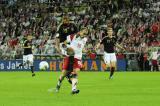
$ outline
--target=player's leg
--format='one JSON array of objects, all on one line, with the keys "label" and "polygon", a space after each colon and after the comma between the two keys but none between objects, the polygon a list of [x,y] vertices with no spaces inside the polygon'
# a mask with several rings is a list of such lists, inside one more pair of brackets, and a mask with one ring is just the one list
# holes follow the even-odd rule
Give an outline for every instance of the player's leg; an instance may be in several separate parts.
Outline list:
[{"label": "player's leg", "polygon": [[66,78],[70,85],[71,83],[72,85],[71,76],[71,72],[69,72],[66,74]]},{"label": "player's leg", "polygon": [[29,54],[31,55],[28,55],[28,62],[31,69],[32,75],[33,76],[35,76],[34,69],[34,61],[33,57],[34,59],[33,54]]},{"label": "player's leg", "polygon": [[62,72],[58,80],[56,87],[56,92],[58,92],[61,86],[62,82],[64,79],[67,73],[67,71],[66,70],[62,70]]},{"label": "player's leg", "polygon": [[116,69],[116,60],[117,62],[116,57],[115,53],[114,53],[109,56],[111,56],[110,60],[111,58],[110,63],[110,78],[109,76],[110,79],[113,78],[114,73]]},{"label": "player's leg", "polygon": [[74,56],[69,56],[69,60],[68,65],[66,77],[69,83],[72,84],[72,82],[70,78],[70,74],[73,70],[74,60]]},{"label": "player's leg", "polygon": [[22,66],[26,66],[28,64],[27,61],[28,63],[27,59],[27,55],[23,55],[23,62],[21,63],[17,66],[15,67],[18,68]]},{"label": "player's leg", "polygon": [[159,71],[158,61],[156,60],[155,59],[154,68],[156,71]]},{"label": "player's leg", "polygon": [[73,69],[74,67],[74,69],[72,73],[71,72],[72,76],[72,79],[71,77],[72,83],[72,94],[80,93],[79,92],[78,88],[77,90],[78,78],[78,73],[82,67],[82,64],[81,60],[79,60],[75,58],[74,61]]},{"label": "player's leg", "polygon": [[114,73],[116,69],[116,63],[117,62],[113,61],[111,62],[110,75],[109,79],[110,77],[110,79],[113,78]]},{"label": "player's leg", "polygon": [[56,87],[56,91],[60,91],[59,90],[61,86],[61,84],[65,77],[66,77],[69,83],[72,84],[72,82],[70,78],[70,73],[73,69],[74,60],[74,56],[72,55],[74,55],[74,51],[71,49],[70,51],[68,48],[67,54],[72,56],[66,57],[64,58],[63,63],[63,69],[62,74],[61,74]]},{"label": "player's leg", "polygon": [[67,71],[71,71],[69,72],[73,71],[74,57],[74,50],[71,48],[67,48],[67,54],[69,55],[68,60],[69,60],[68,63]]},{"label": "player's leg", "polygon": [[73,71],[74,58],[74,56],[69,56],[68,67],[68,69],[67,70],[71,72],[72,71]]},{"label": "player's leg", "polygon": [[63,60],[63,65],[62,69],[63,69],[61,74],[58,80],[58,82],[56,86],[56,91],[60,91],[59,90],[61,86],[62,81],[63,81],[67,74],[67,71],[69,63],[69,57],[65,57]]},{"label": "player's leg", "polygon": [[106,65],[106,69],[107,71],[109,67],[110,70],[111,63],[110,62],[111,58],[109,53],[104,53],[104,57],[103,58]]},{"label": "player's leg", "polygon": [[106,65],[106,70],[107,72],[108,68],[110,68],[110,55],[108,53],[104,52],[104,54],[103,59]]},{"label": "player's leg", "polygon": [[74,70],[71,75],[72,87],[72,94],[76,94],[79,93],[80,90],[77,89],[78,79],[78,71],[81,71],[79,70],[81,69],[78,68],[74,69]]},{"label": "player's leg", "polygon": [[[18,68],[25,65],[23,64],[24,62],[19,64],[17,67]],[[25,63],[26,63],[26,62]]]},{"label": "player's leg", "polygon": [[55,88],[60,88],[60,86],[64,78],[66,77],[69,83],[72,84],[72,82],[70,78],[70,73],[73,69],[74,57],[75,56],[68,56],[70,57],[66,57],[64,60],[64,62],[62,74],[61,74],[57,84],[57,87]]},{"label": "player's leg", "polygon": [[67,70],[68,73],[67,73],[66,77],[69,83],[72,84],[72,82],[70,78],[70,74],[73,70],[74,60],[74,54],[75,54],[73,49],[71,48],[67,48],[67,53],[69,56],[69,58]]}]

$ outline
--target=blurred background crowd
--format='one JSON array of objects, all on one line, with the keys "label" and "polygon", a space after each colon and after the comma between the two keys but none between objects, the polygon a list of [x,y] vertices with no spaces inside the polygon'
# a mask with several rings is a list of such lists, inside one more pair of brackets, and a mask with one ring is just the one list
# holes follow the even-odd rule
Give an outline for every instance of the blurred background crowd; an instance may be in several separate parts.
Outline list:
[{"label": "blurred background crowd", "polygon": [[[78,30],[82,27],[87,26],[90,30],[89,35],[89,39],[86,46],[92,53],[103,53],[103,47],[96,51],[93,49],[96,43],[102,38],[102,34],[107,27],[106,23],[111,17],[113,21],[113,25],[114,35],[117,35],[118,43],[126,49],[126,53],[135,53],[139,55],[143,54],[144,58],[148,52],[149,48],[156,47],[160,46],[160,0],[0,0],[0,59],[18,59],[22,57],[23,51],[22,46],[24,37],[30,35],[34,36],[33,42],[34,48],[34,54],[43,54],[52,55],[57,52],[55,48],[55,37],[57,29],[60,24],[62,20],[63,15],[67,13],[69,17],[71,23],[73,23],[77,26]],[[116,50],[120,53],[121,51]]]}]

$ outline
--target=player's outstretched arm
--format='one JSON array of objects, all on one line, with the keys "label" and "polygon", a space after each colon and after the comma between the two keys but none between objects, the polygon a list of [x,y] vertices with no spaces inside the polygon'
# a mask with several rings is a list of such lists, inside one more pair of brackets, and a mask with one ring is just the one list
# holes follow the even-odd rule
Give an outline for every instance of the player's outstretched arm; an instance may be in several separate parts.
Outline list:
[{"label": "player's outstretched arm", "polygon": [[124,48],[120,45],[116,43],[116,45],[114,46],[118,47],[118,48],[123,50],[124,52],[125,50],[125,48]]}]

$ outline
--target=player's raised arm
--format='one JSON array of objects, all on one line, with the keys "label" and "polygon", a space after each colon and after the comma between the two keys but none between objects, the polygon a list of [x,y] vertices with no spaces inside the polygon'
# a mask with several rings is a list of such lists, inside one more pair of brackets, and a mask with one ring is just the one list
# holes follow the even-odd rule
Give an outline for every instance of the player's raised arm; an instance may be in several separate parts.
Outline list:
[{"label": "player's raised arm", "polygon": [[125,48],[124,48],[119,44],[117,42],[115,46],[120,49],[124,51],[125,51]]}]

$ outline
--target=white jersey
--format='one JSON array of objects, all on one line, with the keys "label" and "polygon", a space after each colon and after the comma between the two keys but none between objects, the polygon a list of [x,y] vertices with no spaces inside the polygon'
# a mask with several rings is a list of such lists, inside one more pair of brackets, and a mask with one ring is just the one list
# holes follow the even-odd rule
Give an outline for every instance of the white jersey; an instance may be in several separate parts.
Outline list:
[{"label": "white jersey", "polygon": [[73,49],[75,53],[74,58],[80,59],[81,61],[82,57],[82,52],[87,40],[87,38],[86,37],[82,38],[80,36],[74,35],[71,35],[67,36],[67,42],[70,42],[70,45],[67,46],[73,48]]},{"label": "white jersey", "polygon": [[156,52],[152,52],[152,58],[153,60],[157,60],[160,54],[158,54],[158,51],[154,51]]}]

